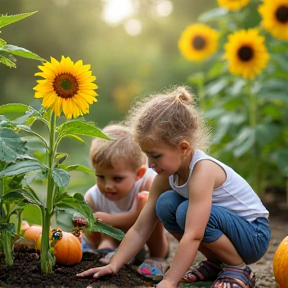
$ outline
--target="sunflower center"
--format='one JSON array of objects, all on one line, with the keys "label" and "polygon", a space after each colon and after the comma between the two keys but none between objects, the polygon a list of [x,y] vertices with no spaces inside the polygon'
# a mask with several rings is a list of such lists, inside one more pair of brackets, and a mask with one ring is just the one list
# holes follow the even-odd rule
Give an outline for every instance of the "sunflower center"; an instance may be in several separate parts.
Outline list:
[{"label": "sunflower center", "polygon": [[238,51],[238,55],[241,60],[246,62],[247,61],[251,60],[253,57],[253,49],[251,47],[247,46],[242,46]]},{"label": "sunflower center", "polygon": [[79,89],[78,86],[78,82],[76,78],[70,74],[63,73],[63,74],[58,75],[55,79],[53,85],[55,91],[59,97],[64,98],[71,98],[77,93]]},{"label": "sunflower center", "polygon": [[197,50],[201,50],[205,47],[206,43],[206,40],[201,36],[195,36],[192,41],[192,43],[193,47]]},{"label": "sunflower center", "polygon": [[278,19],[281,23],[285,23],[288,22],[288,7],[283,5],[284,6],[280,6],[276,11],[276,15],[277,21]]}]

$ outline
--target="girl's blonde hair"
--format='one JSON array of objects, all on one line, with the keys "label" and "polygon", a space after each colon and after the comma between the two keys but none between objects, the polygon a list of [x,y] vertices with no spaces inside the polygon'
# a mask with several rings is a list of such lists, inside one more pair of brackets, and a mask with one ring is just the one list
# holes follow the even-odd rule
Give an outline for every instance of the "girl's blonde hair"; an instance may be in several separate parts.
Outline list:
[{"label": "girl's blonde hair", "polygon": [[90,149],[90,158],[94,169],[96,165],[112,168],[114,167],[115,163],[124,162],[127,168],[131,169],[136,172],[142,165],[146,164],[147,160],[146,156],[141,150],[139,145],[134,141],[131,129],[120,124],[112,124],[105,127],[102,131],[112,139],[108,140],[99,138],[93,138]]},{"label": "girl's blonde hair", "polygon": [[173,90],[168,90],[160,94],[153,94],[140,101],[131,109],[127,119],[127,123],[134,128],[134,137],[137,142],[147,138],[156,142],[162,141],[161,142],[175,148],[181,141],[186,140],[195,149],[207,150],[209,146],[209,141],[210,129],[207,128],[206,124],[201,115],[193,104],[195,96],[185,87],[181,86]]}]

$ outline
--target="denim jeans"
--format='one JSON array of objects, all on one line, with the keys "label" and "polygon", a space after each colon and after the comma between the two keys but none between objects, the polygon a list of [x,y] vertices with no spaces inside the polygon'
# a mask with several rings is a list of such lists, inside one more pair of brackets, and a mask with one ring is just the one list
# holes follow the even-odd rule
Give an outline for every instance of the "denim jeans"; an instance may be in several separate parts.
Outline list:
[{"label": "denim jeans", "polygon": [[[271,231],[269,227],[269,221],[264,217],[260,217],[252,222],[247,221],[246,219],[231,211],[223,207],[212,204],[210,216],[207,224],[202,242],[207,243],[215,242],[217,240],[224,234],[228,237],[245,263],[250,264],[259,260],[264,254],[267,251],[271,234]],[[158,217],[168,232],[184,233],[186,220],[186,216],[188,205],[188,200],[174,191],[170,190],[160,195],[160,196],[156,204],[156,212]]]}]

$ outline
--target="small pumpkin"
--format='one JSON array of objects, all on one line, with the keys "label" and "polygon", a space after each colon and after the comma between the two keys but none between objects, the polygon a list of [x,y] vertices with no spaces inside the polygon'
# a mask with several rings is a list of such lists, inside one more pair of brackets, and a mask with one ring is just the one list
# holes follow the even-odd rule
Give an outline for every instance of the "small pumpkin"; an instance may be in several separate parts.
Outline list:
[{"label": "small pumpkin", "polygon": [[[49,236],[53,254],[55,255],[56,261],[58,263],[66,265],[72,265],[76,264],[80,262],[82,258],[82,249],[81,244],[78,238],[71,233],[66,232],[59,228],[51,229]],[[42,234],[36,240],[36,248],[39,252],[41,247],[41,242]]]},{"label": "small pumpkin", "polygon": [[[26,225],[26,220],[21,227],[24,232],[24,237],[30,240],[36,241],[36,240],[42,232],[42,227],[38,225],[34,225],[30,226],[28,223]],[[27,225],[28,224],[28,227]]]},{"label": "small pumpkin", "polygon": [[287,271],[288,259],[288,234],[282,241],[279,245],[275,253],[273,260],[273,272],[276,280],[281,288],[288,288],[288,275]]}]

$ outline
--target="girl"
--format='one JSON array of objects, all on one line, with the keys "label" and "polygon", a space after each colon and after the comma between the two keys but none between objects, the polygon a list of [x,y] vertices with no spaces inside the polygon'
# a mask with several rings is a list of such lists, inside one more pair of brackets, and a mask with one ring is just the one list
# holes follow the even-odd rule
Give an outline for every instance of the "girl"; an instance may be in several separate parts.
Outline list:
[{"label": "girl", "polygon": [[[130,123],[134,123],[134,137],[148,157],[149,164],[158,174],[154,179],[148,200],[138,219],[126,235],[110,264],[99,268],[92,268],[77,275],[81,277],[91,275],[95,278],[111,273],[115,273],[139,251],[159,219],[164,226],[179,242],[175,255],[169,270],[165,274],[161,282],[157,283],[157,288],[175,288],[182,279],[192,282],[209,280],[214,281],[212,288],[234,288],[255,287],[255,276],[247,265],[258,261],[267,250],[271,233],[268,220],[268,212],[261,202],[258,196],[244,179],[228,166],[209,156],[203,152],[208,146],[208,138],[209,132],[196,109],[191,104],[193,99],[191,94],[183,86],[165,95],[156,95],[136,108],[130,114]],[[202,262],[198,268],[187,272],[192,264],[198,250],[208,259]]]}]

